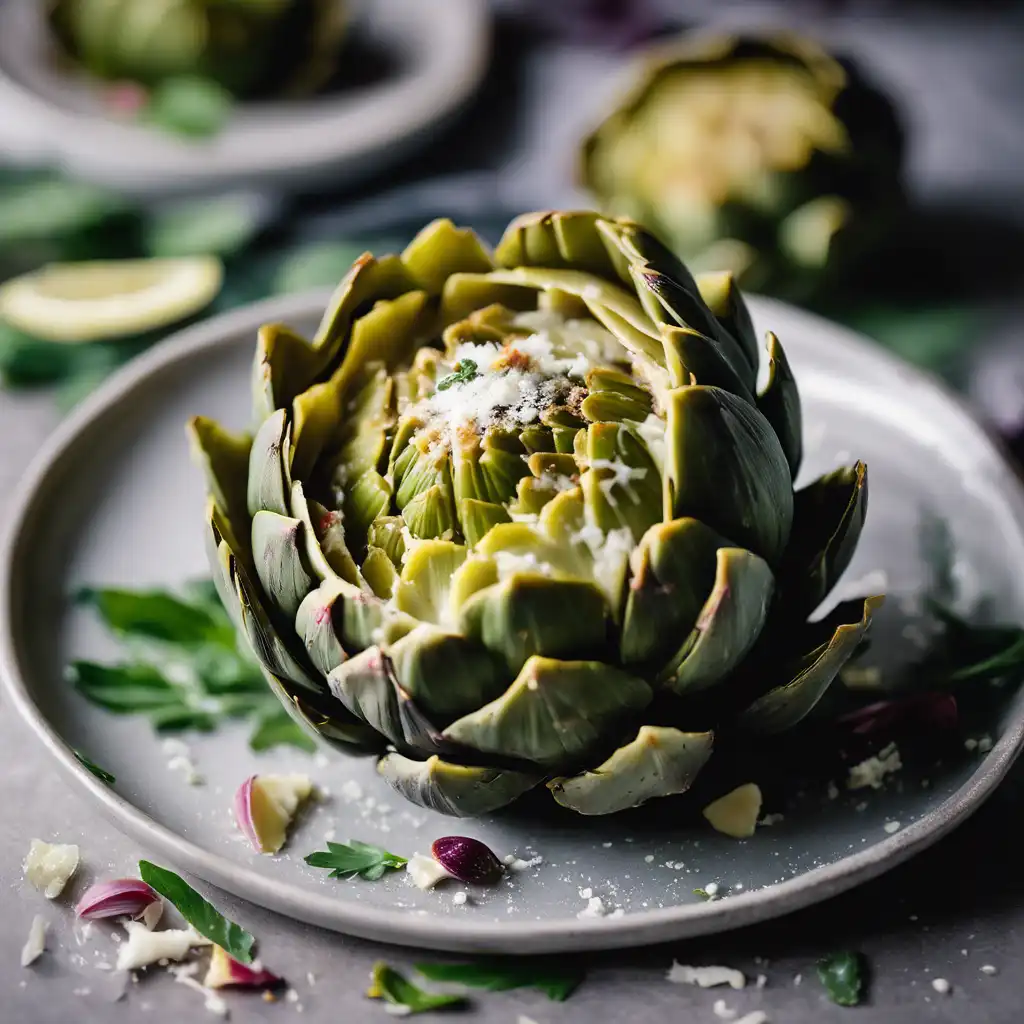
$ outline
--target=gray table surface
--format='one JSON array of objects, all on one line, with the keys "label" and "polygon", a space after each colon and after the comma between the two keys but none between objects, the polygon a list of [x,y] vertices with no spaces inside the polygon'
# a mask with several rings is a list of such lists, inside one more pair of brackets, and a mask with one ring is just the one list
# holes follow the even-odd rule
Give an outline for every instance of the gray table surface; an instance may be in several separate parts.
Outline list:
[{"label": "gray table surface", "polygon": [[[662,948],[587,957],[588,980],[567,1004],[553,1004],[534,992],[481,994],[464,1019],[513,1024],[521,1014],[539,1023],[717,1021],[712,1005],[719,998],[742,1013],[761,1008],[773,1024],[854,1020],[869,1024],[939,1021],[1004,1024],[1024,1018],[1024,989],[1016,966],[1024,952],[1024,834],[1018,823],[1024,764],[971,822],[930,852],[872,884],[820,907],[743,932]],[[100,928],[83,942],[75,933],[67,900],[48,903],[22,882],[20,865],[32,836],[80,843],[89,868],[72,888],[71,899],[90,875],[130,873],[143,851],[118,833],[67,787],[5,700],[0,705],[0,775],[5,785],[4,822],[0,834],[0,1021],[16,1024],[207,1019],[200,996],[158,972],[133,986],[119,1002],[113,977],[94,965],[112,957],[113,946]],[[821,23],[823,31],[849,41],[913,106],[915,138],[911,164],[916,193],[927,201],[966,200],[989,205],[1015,196],[1019,218],[1024,142],[1018,103],[1024,92],[1024,25],[1003,15],[914,23],[884,7],[870,20]],[[383,1010],[362,998],[371,965],[383,958],[400,967],[414,959],[410,951],[386,948],[305,927],[220,893],[216,903],[259,937],[264,960],[289,979],[297,997],[271,1006],[245,992],[227,996],[233,1021],[281,1021],[296,1013],[315,1023],[384,1020]],[[530,56],[522,109],[502,181],[509,194],[537,194],[537,182],[565,180],[566,141],[590,116],[613,59],[606,55],[548,47]],[[50,396],[0,394],[0,518],[11,487],[57,419]],[[816,957],[839,948],[859,948],[872,964],[871,999],[855,1011],[828,1004],[813,974]],[[769,979],[764,989],[702,991],[665,983],[664,974],[674,957],[688,963],[727,964]],[[40,911],[51,925],[48,952],[33,968],[21,969],[17,961],[30,921]],[[723,19],[777,20],[773,5],[756,5],[755,12],[718,8]],[[940,976],[953,984],[951,995],[937,995],[930,982]],[[980,971],[989,963],[999,970],[993,977]]]}]

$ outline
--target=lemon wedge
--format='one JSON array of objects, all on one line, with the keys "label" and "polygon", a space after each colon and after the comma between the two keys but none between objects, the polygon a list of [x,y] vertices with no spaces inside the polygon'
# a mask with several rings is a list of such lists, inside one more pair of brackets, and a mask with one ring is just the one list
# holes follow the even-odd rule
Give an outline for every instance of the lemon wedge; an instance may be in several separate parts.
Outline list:
[{"label": "lemon wedge", "polygon": [[89,342],[137,334],[172,324],[206,307],[218,293],[223,279],[223,266],[216,257],[99,261],[53,264],[11,280],[0,287],[0,316],[15,328],[44,340],[65,343]]}]

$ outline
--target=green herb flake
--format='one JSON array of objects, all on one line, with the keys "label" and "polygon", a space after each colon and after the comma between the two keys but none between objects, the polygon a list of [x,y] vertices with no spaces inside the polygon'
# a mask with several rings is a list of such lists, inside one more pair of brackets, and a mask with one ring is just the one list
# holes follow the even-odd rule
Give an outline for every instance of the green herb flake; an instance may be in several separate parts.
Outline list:
[{"label": "green herb flake", "polygon": [[80,764],[88,770],[93,775],[101,781],[108,785],[113,785],[116,781],[116,777],[96,764],[78,750],[72,750],[73,754]]},{"label": "green herb flake", "polygon": [[470,359],[463,359],[455,366],[455,372],[444,377],[437,384],[437,391],[445,391],[457,384],[465,384],[480,376],[476,362]]},{"label": "green herb flake", "polygon": [[163,897],[173,904],[185,920],[198,932],[222,948],[233,958],[244,964],[250,964],[253,959],[252,950],[255,943],[255,937],[235,923],[230,921],[174,872],[142,859],[139,863],[140,877]]},{"label": "green herb flake", "polygon": [[582,970],[556,966],[549,963],[525,963],[500,960],[482,960],[472,963],[423,963],[415,965],[417,971],[427,979],[435,982],[454,983],[490,991],[504,991],[521,988],[532,988],[541,991],[551,1000],[561,1002],[566,1000],[584,980],[585,974]]},{"label": "green herb flake", "polygon": [[817,972],[830,1000],[838,1005],[845,1006],[857,1006],[862,998],[864,966],[862,956],[858,953],[850,951],[842,951],[821,959],[817,965]]},{"label": "green herb flake", "polygon": [[387,871],[400,869],[407,864],[407,859],[389,852],[379,847],[350,839],[347,845],[327,841],[327,851],[317,851],[306,856],[304,860],[310,867],[330,869],[330,877],[340,879],[349,879],[357,876],[370,881],[379,880]]},{"label": "green herb flake", "polygon": [[466,1002],[464,995],[426,992],[409,981],[401,974],[383,962],[378,962],[373,968],[371,985],[366,994],[369,998],[381,999],[394,1006],[407,1008],[406,1012],[410,1014],[464,1006]]},{"label": "green herb flake", "polygon": [[715,898],[703,888],[696,888],[692,890],[693,894],[704,900],[709,901]]}]

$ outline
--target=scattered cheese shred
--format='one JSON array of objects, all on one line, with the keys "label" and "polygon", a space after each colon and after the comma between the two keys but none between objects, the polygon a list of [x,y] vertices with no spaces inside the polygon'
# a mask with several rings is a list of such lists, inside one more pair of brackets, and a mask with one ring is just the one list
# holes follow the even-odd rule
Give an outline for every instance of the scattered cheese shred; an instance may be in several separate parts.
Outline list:
[{"label": "scattered cheese shred", "polygon": [[21,951],[20,962],[22,967],[28,967],[38,959],[45,950],[45,943],[47,927],[46,921],[42,916],[37,914],[32,920],[26,941]]},{"label": "scattered cheese shred", "polygon": [[847,781],[847,788],[853,790],[869,787],[877,790],[882,787],[885,777],[898,771],[903,767],[899,751],[895,743],[891,743],[876,755],[868,758],[850,768]]},{"label": "scattered cheese shred", "polygon": [[23,872],[28,881],[49,899],[53,899],[60,895],[69,879],[74,875],[79,863],[79,849],[77,845],[52,844],[33,838],[23,866]]},{"label": "scattered cheese shred", "polygon": [[736,990],[743,989],[746,984],[746,979],[743,973],[739,970],[723,966],[711,966],[697,967],[686,965],[674,961],[667,975],[667,981],[676,984],[686,984],[695,985],[702,988],[707,988],[727,985]]},{"label": "scattered cheese shred", "polygon": [[706,806],[702,813],[716,831],[735,838],[748,838],[754,834],[762,804],[762,794],[759,786],[753,783],[748,783],[737,788]]}]

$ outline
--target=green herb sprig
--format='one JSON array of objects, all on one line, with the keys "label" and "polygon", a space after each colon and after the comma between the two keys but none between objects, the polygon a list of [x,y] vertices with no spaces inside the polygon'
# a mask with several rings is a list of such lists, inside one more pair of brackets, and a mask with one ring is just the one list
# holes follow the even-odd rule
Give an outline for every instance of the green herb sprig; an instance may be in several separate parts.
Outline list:
[{"label": "green herb sprig", "polygon": [[349,879],[357,876],[372,881],[380,879],[387,871],[400,869],[407,864],[407,859],[376,846],[351,839],[348,844],[328,842],[326,851],[318,851],[305,856],[305,863],[312,867],[330,869],[330,877],[340,879]]},{"label": "green herb sprig", "polygon": [[465,384],[480,376],[476,362],[471,359],[463,359],[457,364],[454,372],[444,377],[438,382],[436,387],[437,391],[445,391],[457,384]]},{"label": "green herb sprig", "polygon": [[564,1002],[584,981],[585,971],[549,964],[524,963],[490,959],[468,963],[420,963],[415,965],[417,971],[430,981],[457,984],[489,991],[504,991],[522,988],[538,989],[553,1001]]},{"label": "green herb sprig", "polygon": [[94,610],[124,646],[127,657],[114,665],[78,659],[68,667],[68,678],[87,700],[116,714],[145,714],[157,731],[214,730],[221,721],[236,717],[255,721],[249,745],[256,751],[287,744],[311,752],[316,744],[291,719],[268,688],[255,661],[239,647],[235,628],[209,581],[199,581],[174,594],[163,590],[136,591],[119,588],[86,588],[79,593],[78,601]]},{"label": "green herb sprig", "polygon": [[817,963],[817,974],[830,1000],[838,1005],[845,1006],[856,1006],[861,1001],[864,987],[864,959],[859,953],[851,951],[842,951],[823,958]]},{"label": "green herb sprig", "polygon": [[464,1006],[466,1002],[464,995],[426,992],[411,982],[398,972],[383,962],[379,962],[373,968],[372,983],[367,993],[368,998],[381,999],[394,1006],[406,1008],[404,1012],[410,1014]]}]

